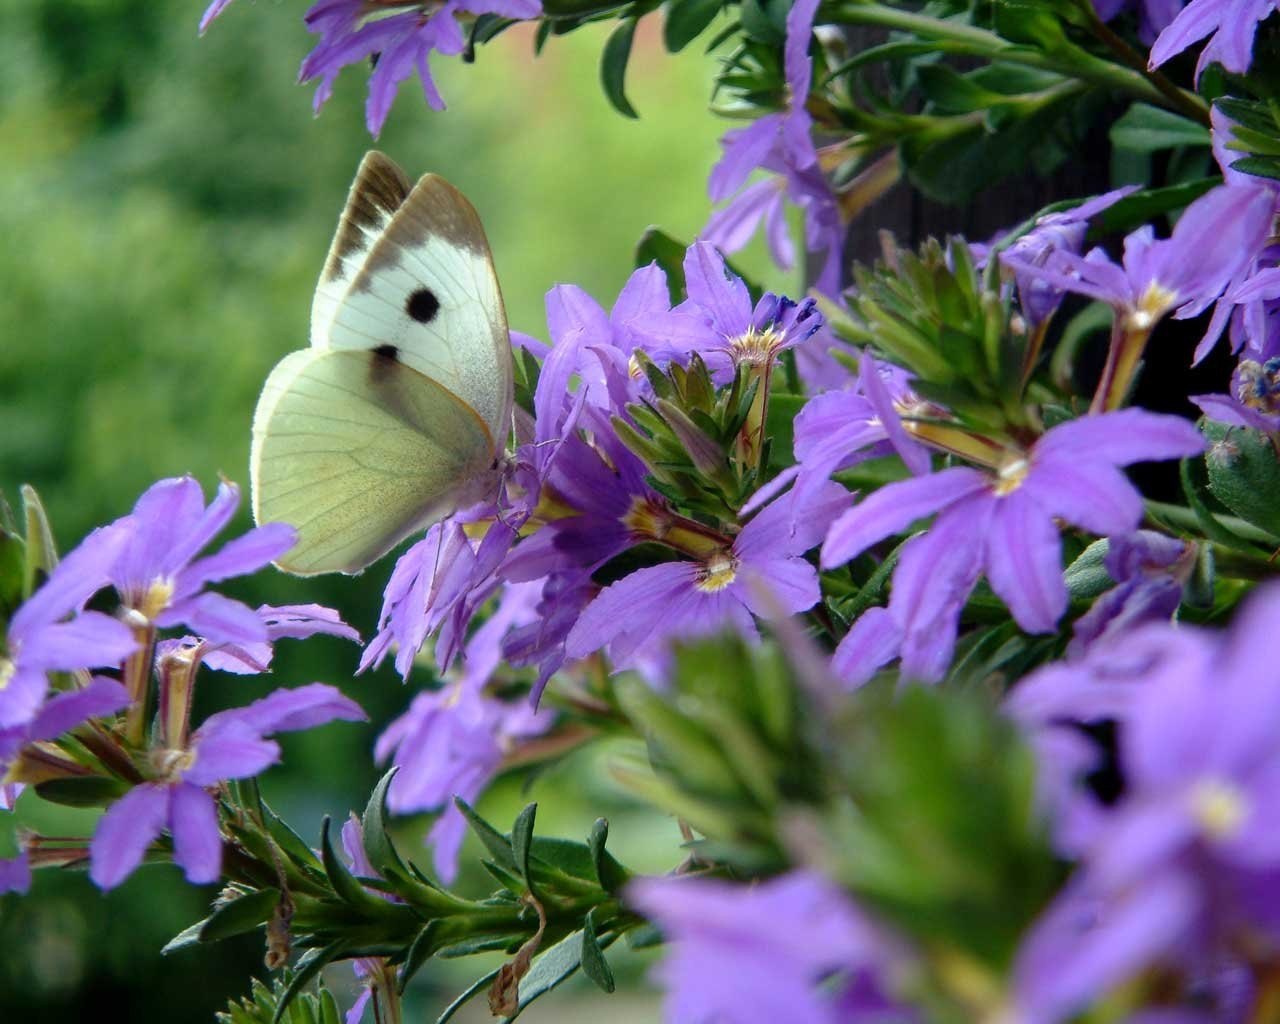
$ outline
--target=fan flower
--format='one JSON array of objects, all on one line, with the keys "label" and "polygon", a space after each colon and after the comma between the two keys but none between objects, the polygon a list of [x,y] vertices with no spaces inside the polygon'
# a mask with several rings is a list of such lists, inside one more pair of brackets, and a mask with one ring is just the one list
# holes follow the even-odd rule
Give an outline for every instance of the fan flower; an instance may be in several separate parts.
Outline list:
[{"label": "fan flower", "polygon": [[808,298],[798,303],[767,292],[753,305],[746,284],[729,270],[721,253],[708,242],[696,242],[687,250],[683,264],[688,298],[675,312],[698,314],[704,329],[690,340],[690,348],[702,357],[718,383],[728,382],[737,366],[769,367],[778,353],[806,340],[824,325],[814,299]]},{"label": "fan flower", "polygon": [[185,624],[211,643],[261,644],[268,639],[268,628],[257,612],[242,603],[203,589],[210,583],[256,572],[289,550],[295,542],[295,530],[279,522],[257,527],[225,544],[216,554],[200,557],[200,552],[228,525],[239,503],[238,487],[223,481],[213,501],[206,507],[200,485],[190,476],[158,481],[141,496],[128,520],[132,523],[129,539],[108,573],[125,606],[148,624],[163,628]]},{"label": "fan flower", "polygon": [[[727,200],[737,191],[738,195],[712,217],[700,236],[730,253],[744,247],[762,222],[774,261],[784,269],[791,269],[796,258],[785,220],[784,196],[805,210],[805,236],[810,251],[827,253],[814,287],[831,297],[839,293],[844,230],[838,203],[822,171],[811,135],[812,119],[806,107],[811,85],[813,62],[808,53],[820,0],[798,0],[787,14],[784,65],[787,96],[785,110],[759,118],[752,125],[728,132],[721,141],[724,153],[709,175],[708,189],[712,202]],[[755,168],[766,170],[772,177],[743,188]]]},{"label": "fan flower", "polygon": [[108,583],[109,570],[129,540],[133,524],[128,520],[94,531],[61,561],[41,587],[15,611],[8,625],[0,660],[0,729],[26,725],[36,716],[49,690],[49,671],[67,672],[118,665],[138,646],[128,628],[106,614],[82,610],[87,601]]},{"label": "fan flower", "polygon": [[643,568],[606,587],[582,613],[566,638],[567,656],[579,659],[607,645],[613,670],[631,667],[643,660],[661,653],[670,639],[703,635],[729,626],[751,639],[757,636],[752,614],[766,618],[779,613],[793,614],[809,609],[821,598],[817,573],[802,554],[818,544],[829,523],[848,502],[848,494],[838,484],[830,484],[793,530],[791,503],[775,500],[752,518],[731,542],[706,536],[699,559],[668,562]]},{"label": "fan flower", "polygon": [[173,857],[191,883],[215,882],[220,876],[222,856],[221,836],[216,803],[206,790],[226,780],[252,778],[280,760],[280,747],[267,737],[278,732],[310,729],[334,720],[362,721],[366,717],[358,705],[330,686],[317,683],[290,690],[279,690],[244,707],[216,713],[205,720],[182,749],[159,749],[153,752],[154,781],[137,786],[110,807],[100,821],[90,845],[90,877],[103,890],[117,887],[139,866],[148,846],[166,828],[173,836]]},{"label": "fan flower", "polygon": [[959,611],[981,572],[1008,606],[1016,622],[1027,632],[1053,632],[1069,601],[1061,564],[1061,545],[1055,516],[1100,536],[1134,531],[1144,513],[1140,494],[1118,469],[1133,462],[1189,456],[1205,449],[1202,436],[1184,419],[1132,409],[1078,419],[1052,428],[1026,451],[1010,451],[992,473],[961,466],[884,486],[839,518],[828,534],[820,558],[823,568],[835,568],[919,519],[938,512],[934,525],[905,544],[894,575],[890,608],[865,614],[837,650],[837,667],[850,682],[860,682],[894,656],[903,655],[905,672],[927,682],[939,678],[950,658]]}]

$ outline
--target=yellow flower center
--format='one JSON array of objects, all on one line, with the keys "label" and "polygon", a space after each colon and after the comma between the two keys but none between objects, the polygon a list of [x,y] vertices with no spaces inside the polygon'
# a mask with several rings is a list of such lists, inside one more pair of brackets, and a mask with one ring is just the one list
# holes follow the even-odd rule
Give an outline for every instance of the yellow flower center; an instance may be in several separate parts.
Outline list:
[{"label": "yellow flower center", "polygon": [[771,326],[760,332],[754,327],[749,328],[745,333],[737,337],[729,339],[729,349],[736,364],[757,365],[769,365],[775,354],[782,346],[784,339],[782,334]]},{"label": "yellow flower center", "polygon": [[1176,293],[1152,281],[1140,298],[1136,308],[1130,311],[1127,318],[1127,326],[1131,331],[1148,332],[1163,315],[1176,304],[1178,297]]},{"label": "yellow flower center", "polygon": [[174,782],[179,781],[181,773],[190,769],[196,762],[197,754],[194,749],[158,748],[152,751],[151,758],[152,764],[157,774],[163,781]]},{"label": "yellow flower center", "polygon": [[713,555],[706,561],[695,579],[695,587],[705,593],[717,593],[730,585],[736,580],[738,563],[730,551],[723,550]]},{"label": "yellow flower center", "polygon": [[0,691],[3,691],[9,684],[15,675],[16,669],[14,663],[9,659],[0,655]]},{"label": "yellow flower center", "polygon": [[1213,840],[1227,840],[1234,836],[1240,829],[1249,813],[1249,805],[1243,793],[1231,783],[1219,780],[1208,779],[1198,782],[1192,790],[1190,798],[1192,813],[1204,832]]},{"label": "yellow flower center", "polygon": [[160,578],[151,581],[136,609],[141,614],[149,620],[154,620],[169,604],[175,589],[174,582],[167,578]]},{"label": "yellow flower center", "polygon": [[997,469],[995,485],[993,489],[996,495],[1002,497],[1006,496],[1017,490],[1025,480],[1030,470],[1030,462],[1024,457],[1015,457],[1001,464]]}]

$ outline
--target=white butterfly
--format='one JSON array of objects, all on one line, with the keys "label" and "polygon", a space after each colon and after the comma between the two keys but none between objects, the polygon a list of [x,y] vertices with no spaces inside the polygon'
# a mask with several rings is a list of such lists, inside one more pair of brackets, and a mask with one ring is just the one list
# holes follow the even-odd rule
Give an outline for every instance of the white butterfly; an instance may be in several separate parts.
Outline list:
[{"label": "white butterfly", "polygon": [[424,175],[414,186],[395,163],[379,152],[369,152],[360,165],[317,287],[312,309],[311,348],[289,354],[272,370],[259,399],[252,427],[251,480],[255,520],[289,522],[298,530],[298,544],[277,564],[291,573],[359,572],[407,536],[492,493],[498,485],[512,416],[513,376],[509,331],[490,251],[477,212],[460,192],[437,175]]}]

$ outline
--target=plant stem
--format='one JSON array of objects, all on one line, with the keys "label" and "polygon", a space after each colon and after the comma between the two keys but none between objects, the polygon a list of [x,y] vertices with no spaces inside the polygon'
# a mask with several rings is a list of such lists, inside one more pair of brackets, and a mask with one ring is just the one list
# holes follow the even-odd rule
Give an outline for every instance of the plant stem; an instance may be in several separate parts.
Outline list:
[{"label": "plant stem", "polygon": [[1156,87],[1169,100],[1173,107],[1186,116],[1207,127],[1210,123],[1208,106],[1202,98],[1179,88],[1160,70],[1149,70],[1145,58],[1099,18],[1091,3],[1080,4],[1080,9],[1090,20],[1090,31],[1126,64],[1133,68]]},{"label": "plant stem", "polygon": [[1196,121],[1207,124],[1207,111],[1199,100],[1174,88],[1176,99],[1145,74],[1076,49],[1069,57],[1057,57],[1031,47],[1013,43],[994,32],[974,26],[903,10],[872,2],[868,3],[847,0],[831,12],[832,21],[841,24],[875,26],[908,32],[918,37],[946,43],[948,52],[1053,71],[1070,77],[1120,90],[1148,102],[1175,109],[1184,114],[1194,107]]}]

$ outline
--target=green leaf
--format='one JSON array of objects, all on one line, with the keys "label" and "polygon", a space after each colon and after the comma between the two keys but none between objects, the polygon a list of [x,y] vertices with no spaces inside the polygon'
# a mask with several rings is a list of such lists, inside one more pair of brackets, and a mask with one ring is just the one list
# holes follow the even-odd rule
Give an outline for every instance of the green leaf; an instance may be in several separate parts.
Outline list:
[{"label": "green leaf", "polygon": [[322,866],[309,845],[282,819],[277,816],[266,803],[261,803],[264,822],[273,840],[300,866],[316,871],[320,870]]},{"label": "green leaf", "polygon": [[1115,147],[1130,151],[1147,153],[1182,146],[1210,146],[1210,136],[1207,128],[1173,112],[1143,103],[1134,103],[1110,128],[1110,140]]},{"label": "green leaf", "polygon": [[620,22],[605,44],[601,60],[601,80],[606,96],[615,109],[629,118],[639,118],[637,113],[625,95],[625,76],[638,19],[629,19]]},{"label": "green leaf", "polygon": [[746,35],[756,41],[772,46],[778,46],[785,42],[786,26],[786,15],[791,5],[789,0],[741,0],[740,13],[742,28]]},{"label": "green leaf", "polygon": [[770,467],[776,470],[788,468],[796,462],[793,452],[795,418],[808,400],[807,396],[775,392],[770,395],[766,421],[766,435],[774,440],[770,450]]},{"label": "green leaf", "polygon": [[408,871],[392,843],[387,826],[387,794],[399,767],[394,767],[384,774],[372,792],[361,819],[361,836],[366,855],[375,871],[385,876],[395,870],[404,875]]},{"label": "green leaf", "polygon": [[1080,556],[1074,560],[1063,574],[1072,600],[1091,600],[1113,586],[1115,582],[1104,565],[1104,561],[1109,550],[1109,540],[1103,539],[1091,543]]},{"label": "green leaf", "polygon": [[162,955],[168,955],[174,952],[200,944],[200,933],[208,919],[204,919],[189,926],[168,941],[160,951]]},{"label": "green leaf", "polygon": [[1280,463],[1270,439],[1256,430],[1239,428],[1207,420],[1201,423],[1201,430],[1211,447],[1205,458],[1209,490],[1218,501],[1242,519],[1280,538]]},{"label": "green leaf", "polygon": [[513,824],[510,841],[510,847],[519,876],[529,885],[529,857],[536,817],[537,803],[533,802],[526,806],[520,813]]},{"label": "green leaf", "polygon": [[36,793],[46,801],[68,807],[103,807],[125,794],[130,787],[122,780],[95,775],[54,779],[39,783],[35,787]]},{"label": "green leaf", "polygon": [[664,24],[664,42],[669,52],[674,53],[679,52],[708,27],[720,10],[721,0],[672,0],[668,8]]},{"label": "green leaf", "polygon": [[279,1024],[290,1003],[301,993],[302,989],[322,971],[324,967],[342,955],[345,943],[345,939],[338,939],[321,948],[309,950],[295,964],[292,976],[279,998],[272,1018],[273,1024]]},{"label": "green leaf", "polygon": [[1207,472],[1204,460],[1198,457],[1194,459],[1183,459],[1180,464],[1180,478],[1184,494],[1206,538],[1231,548],[1251,554],[1260,553],[1255,546],[1226,527],[1217,517],[1204,498],[1207,490]]},{"label": "green leaf", "polygon": [[248,892],[221,905],[207,918],[200,925],[198,937],[200,942],[212,942],[250,931],[267,922],[280,899],[279,890],[269,888]]},{"label": "green leaf", "polygon": [[45,509],[35,489],[28,485],[23,485],[20,489],[25,523],[26,567],[24,582],[24,595],[29,596],[38,584],[38,573],[46,576],[53,571],[58,562],[57,549]]},{"label": "green leaf", "polygon": [[608,820],[602,817],[594,822],[589,838],[588,843],[596,878],[602,889],[611,894],[616,893],[626,882],[630,874],[605,848],[609,830]]},{"label": "green leaf", "polygon": [[455,797],[455,804],[467,820],[472,830],[481,841],[492,858],[502,867],[511,872],[518,871],[509,839],[480,817],[468,803],[459,797]]},{"label": "green leaf", "polygon": [[330,836],[331,819],[326,815],[322,822],[321,837],[321,850],[325,871],[338,898],[350,905],[367,911],[380,912],[392,905],[368,892],[355,878],[335,853]]},{"label": "green leaf", "polygon": [[1280,160],[1258,157],[1246,157],[1232,162],[1231,168],[1240,172],[1275,180],[1280,180]]},{"label": "green leaf", "polygon": [[615,988],[614,976],[605,957],[597,936],[594,920],[595,907],[585,917],[584,922],[580,955],[581,966],[585,974],[603,991],[611,994]]},{"label": "green leaf", "polygon": [[399,976],[399,990],[402,995],[410,980],[433,955],[435,934],[438,927],[438,920],[432,920],[427,923],[414,939],[407,952]]}]

